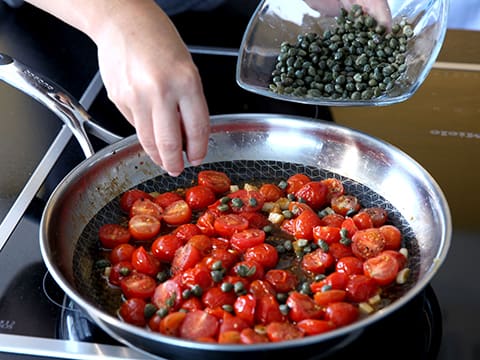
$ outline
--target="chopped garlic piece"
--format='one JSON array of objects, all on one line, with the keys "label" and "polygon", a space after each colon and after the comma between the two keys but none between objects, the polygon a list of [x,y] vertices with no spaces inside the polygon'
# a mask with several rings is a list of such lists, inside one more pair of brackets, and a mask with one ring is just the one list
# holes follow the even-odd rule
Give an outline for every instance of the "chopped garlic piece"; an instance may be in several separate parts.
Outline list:
[{"label": "chopped garlic piece", "polygon": [[283,214],[279,213],[270,212],[268,218],[268,219],[271,223],[276,224],[278,225],[282,223],[285,218]]},{"label": "chopped garlic piece", "polygon": [[375,311],[373,307],[368,303],[366,302],[363,302],[359,303],[359,311],[364,314],[370,314],[374,312]]},{"label": "chopped garlic piece", "polygon": [[258,191],[258,187],[257,186],[246,183],[245,182],[244,189],[248,191],[254,191],[252,190]]},{"label": "chopped garlic piece", "polygon": [[381,298],[379,294],[378,294],[368,299],[368,303],[371,305],[375,305],[380,303],[381,302]]},{"label": "chopped garlic piece", "polygon": [[405,284],[407,281],[409,277],[411,270],[410,272],[410,268],[404,268],[398,272],[396,279],[396,283],[399,284]]},{"label": "chopped garlic piece", "polygon": [[235,192],[239,190],[239,186],[237,185],[231,185],[230,187],[230,191],[231,193]]}]

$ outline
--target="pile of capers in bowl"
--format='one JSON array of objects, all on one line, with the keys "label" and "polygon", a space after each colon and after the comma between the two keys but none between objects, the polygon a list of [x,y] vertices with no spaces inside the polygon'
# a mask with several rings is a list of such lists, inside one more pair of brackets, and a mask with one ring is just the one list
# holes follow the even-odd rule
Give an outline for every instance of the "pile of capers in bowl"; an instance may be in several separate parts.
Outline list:
[{"label": "pile of capers in bowl", "polygon": [[364,11],[360,5],[353,5],[350,11],[343,9],[336,19],[336,25],[320,34],[311,32],[298,35],[296,43],[282,42],[268,89],[278,94],[308,98],[323,98],[345,100],[369,100],[380,97],[394,88],[407,69],[406,56],[409,41],[413,36],[413,28],[406,20],[392,24],[391,30],[380,24],[374,18]]}]

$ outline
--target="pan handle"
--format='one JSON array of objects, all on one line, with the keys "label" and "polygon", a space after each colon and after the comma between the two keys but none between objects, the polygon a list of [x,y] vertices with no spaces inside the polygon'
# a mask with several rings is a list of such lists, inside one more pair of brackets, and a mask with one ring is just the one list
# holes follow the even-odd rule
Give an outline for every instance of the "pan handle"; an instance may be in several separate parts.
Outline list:
[{"label": "pan handle", "polygon": [[78,101],[60,86],[48,79],[36,73],[25,65],[17,60],[5,54],[0,53],[0,79],[8,84],[30,96],[54,112],[69,128],[77,140],[82,150],[87,158],[94,154],[94,150],[85,129],[87,127],[94,135],[110,144],[118,141],[123,138],[103,128],[92,121],[90,116]]}]

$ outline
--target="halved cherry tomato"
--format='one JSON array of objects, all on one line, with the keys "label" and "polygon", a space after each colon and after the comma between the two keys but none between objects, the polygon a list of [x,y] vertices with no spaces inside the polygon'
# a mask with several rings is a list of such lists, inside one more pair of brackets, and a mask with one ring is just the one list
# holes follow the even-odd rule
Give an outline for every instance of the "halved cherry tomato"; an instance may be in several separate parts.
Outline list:
[{"label": "halved cherry tomato", "polygon": [[201,261],[202,257],[203,257],[201,251],[194,246],[189,242],[188,242],[176,251],[173,259],[171,265],[171,271],[173,275],[178,274],[192,267],[196,264]]},{"label": "halved cherry tomato", "polygon": [[287,183],[286,192],[290,194],[295,194],[302,186],[311,181],[310,177],[304,174],[300,173],[291,176],[287,179]]},{"label": "halved cherry tomato", "polygon": [[190,223],[186,223],[188,224],[182,224],[175,228],[171,233],[181,240],[184,245],[193,235],[197,235],[202,234],[202,232],[198,226],[194,224]]},{"label": "halved cherry tomato", "polygon": [[161,227],[161,223],[159,219],[151,215],[136,215],[129,219],[129,230],[132,236],[136,239],[142,241],[150,240],[154,238],[159,232]]},{"label": "halved cherry tomato", "polygon": [[266,295],[270,295],[275,296],[276,292],[272,285],[268,282],[262,279],[256,279],[258,280],[254,280],[250,283],[249,290],[249,291],[256,299]]},{"label": "halved cherry tomato", "polygon": [[369,214],[373,224],[373,227],[379,227],[385,224],[388,219],[388,214],[386,210],[380,207],[368,207],[360,210],[360,213],[365,212]]},{"label": "halved cherry tomato", "polygon": [[325,319],[334,323],[338,327],[345,326],[352,323],[358,319],[359,313],[358,308],[350,303],[344,302],[335,302],[337,303],[332,303],[327,306],[325,312]]},{"label": "halved cherry tomato", "polygon": [[219,286],[215,286],[210,288],[203,292],[201,300],[205,307],[213,308],[220,307],[220,308],[224,305],[233,305],[236,299],[236,295],[234,291],[224,292]]},{"label": "halved cherry tomato", "polygon": [[196,224],[199,229],[200,229],[202,233],[208,236],[213,236],[217,233],[216,232],[214,225],[215,220],[218,216],[217,213],[209,209],[206,210],[206,211],[201,214],[197,220]]},{"label": "halved cherry tomato", "polygon": [[294,219],[294,234],[295,238],[300,239],[313,240],[313,229],[317,226],[322,225],[322,221],[314,211],[309,210],[305,210]]},{"label": "halved cherry tomato", "polygon": [[115,264],[122,261],[129,261],[131,260],[132,254],[135,249],[135,248],[132,244],[128,243],[124,243],[118,245],[114,247],[110,253],[109,257],[111,264]]},{"label": "halved cherry tomato", "polygon": [[193,211],[205,209],[210,205],[216,201],[216,196],[214,192],[210,187],[203,185],[193,186],[188,188],[185,193],[185,200],[190,207]]},{"label": "halved cherry tomato", "polygon": [[213,282],[212,277],[210,271],[204,263],[198,263],[193,267],[184,271],[180,276],[183,287],[189,289],[197,285],[201,287],[202,289],[206,289],[212,286]]},{"label": "halved cherry tomato", "polygon": [[128,229],[118,224],[106,224],[101,226],[98,232],[99,239],[103,247],[108,249],[112,249],[116,246],[120,244],[128,243],[131,239],[131,235]]},{"label": "halved cherry tomato", "polygon": [[142,190],[138,189],[132,189],[123,193],[120,198],[120,206],[123,211],[128,214],[130,211],[131,207],[136,200],[139,199],[146,199],[153,200],[153,197],[148,193]]},{"label": "halved cherry tomato", "polygon": [[336,289],[345,290],[349,280],[349,276],[344,273],[340,273],[335,271],[329,274],[325,279],[311,283],[310,287],[312,292],[322,291],[322,290],[326,284],[332,289]]},{"label": "halved cherry tomato", "polygon": [[339,259],[336,264],[336,271],[338,272],[345,273],[348,275],[359,274],[363,274],[364,266],[364,261],[354,256],[347,256]]},{"label": "halved cherry tomato", "polygon": [[284,190],[283,190],[277,185],[270,183],[266,183],[261,185],[259,189],[260,192],[263,196],[265,201],[270,202],[274,202],[276,201],[283,196],[284,196]]},{"label": "halved cherry tomato", "polygon": [[340,179],[334,178],[327,178],[320,181],[327,187],[327,193],[326,197],[328,202],[330,202],[333,198],[344,194],[344,187]]},{"label": "halved cherry tomato", "polygon": [[326,215],[320,218],[322,219],[323,225],[328,226],[338,227],[341,228],[342,224],[345,219],[346,218],[342,215],[336,213],[332,213]]},{"label": "halved cherry tomato", "polygon": [[156,286],[156,282],[151,276],[141,273],[134,272],[122,279],[120,284],[123,292],[126,298],[137,298],[146,299],[150,298],[153,294],[155,290]]},{"label": "halved cherry tomato", "polygon": [[313,235],[313,239],[317,241],[322,240],[326,242],[328,244],[332,244],[338,242],[341,238],[340,230],[342,230],[338,227],[328,226],[324,226],[318,225],[320,226],[316,226],[312,229]]},{"label": "halved cherry tomato", "polygon": [[256,299],[255,318],[256,323],[265,325],[274,322],[286,322],[286,316],[282,314],[279,308],[279,304],[273,295],[266,295]]},{"label": "halved cherry tomato", "polygon": [[352,218],[348,217],[346,218],[345,218],[341,225],[341,229],[345,229],[343,230],[347,232],[346,237],[350,239],[352,238],[354,234],[358,231],[358,228]]},{"label": "halved cherry tomato", "polygon": [[170,310],[170,312],[177,311],[181,305],[182,295],[182,288],[179,279],[173,278],[175,279],[169,279],[155,287],[153,294],[151,297],[152,303],[158,308],[165,308]]},{"label": "halved cherry tomato", "polygon": [[292,272],[288,270],[284,269],[272,269],[267,271],[265,275],[265,280],[269,282],[277,292],[286,293],[295,289],[298,284],[298,279],[296,275]]},{"label": "halved cherry tomato", "polygon": [[357,212],[360,210],[361,206],[357,197],[352,195],[344,194],[333,198],[331,201],[331,207],[335,212],[344,216],[352,214]]},{"label": "halved cherry tomato", "polygon": [[390,225],[382,225],[379,229],[382,234],[384,239],[385,246],[384,248],[388,250],[399,250],[401,246],[402,239],[402,235],[400,231],[396,226]]},{"label": "halved cherry tomato", "polygon": [[146,274],[152,276],[152,277],[157,275],[161,268],[160,264],[160,260],[155,257],[151,253],[147,252],[143,246],[140,246],[133,252],[131,261],[133,266],[138,272]]},{"label": "halved cherry tomato", "polygon": [[344,301],[346,299],[347,293],[345,290],[335,289],[332,289],[324,291],[319,291],[314,294],[313,298],[316,304],[317,304],[324,307],[331,303]]},{"label": "halved cherry tomato", "polygon": [[327,194],[328,188],[323,182],[319,181],[310,181],[304,185],[294,193],[297,199],[303,199],[312,209],[317,210],[321,209],[327,202]]},{"label": "halved cherry tomato", "polygon": [[395,279],[398,273],[399,269],[399,265],[397,259],[389,253],[382,252],[378,255],[374,257],[367,259],[364,264],[363,267],[365,274],[376,281],[379,285],[384,286],[392,283]]},{"label": "halved cherry tomato", "polygon": [[145,300],[140,298],[131,298],[122,303],[120,308],[119,313],[122,319],[128,323],[139,326],[146,326],[146,320],[144,315],[144,311],[146,304]]},{"label": "halved cherry tomato", "polygon": [[130,261],[120,261],[116,263],[110,268],[109,277],[109,283],[116,286],[120,286],[122,279],[128,276],[134,270],[133,266]]},{"label": "halved cherry tomato", "polygon": [[297,323],[296,326],[306,335],[315,335],[327,332],[332,330],[336,327],[331,321],[316,319],[306,319]]},{"label": "halved cherry tomato", "polygon": [[263,229],[267,224],[268,226],[269,222],[267,218],[263,213],[257,212],[243,212],[238,214],[245,219],[247,219],[250,228],[254,228]]},{"label": "halved cherry tomato", "polygon": [[338,242],[329,245],[329,249],[330,255],[331,253],[334,258],[337,262],[340,258],[348,256],[353,256],[353,251],[352,251],[350,246]]},{"label": "halved cherry tomato", "polygon": [[324,274],[326,270],[330,268],[334,263],[334,259],[332,255],[328,252],[326,252],[320,248],[319,248],[309,253],[304,255],[301,261],[301,266],[304,271],[309,272],[315,274]]},{"label": "halved cherry tomato", "polygon": [[186,316],[186,313],[182,311],[176,311],[166,315],[165,317],[161,319],[159,326],[159,332],[165,335],[173,336],[177,337],[180,336],[180,328]]},{"label": "halved cherry tomato", "polygon": [[288,316],[291,321],[298,322],[302,320],[309,319],[317,319],[323,316],[323,310],[309,295],[301,293],[297,291],[292,291],[287,298],[286,303],[289,309]]},{"label": "halved cherry tomato", "polygon": [[215,316],[211,315],[206,312],[202,310],[195,310],[187,313],[181,324],[179,332],[181,338],[195,340],[202,338],[216,338],[219,328],[219,320]]},{"label": "halved cherry tomato", "polygon": [[[236,330],[227,330],[225,331],[220,331],[217,341],[220,344],[241,344],[240,331]],[[224,323],[222,323],[223,327]]]},{"label": "halved cherry tomato", "polygon": [[226,192],[230,189],[231,181],[227,174],[218,171],[210,170],[203,170],[198,173],[198,184],[210,187],[216,194],[221,194]]},{"label": "halved cherry tomato", "polygon": [[366,212],[360,212],[354,215],[353,215],[352,219],[357,227],[357,228],[361,230],[371,228],[373,227],[373,223],[372,219],[368,213]]},{"label": "halved cherry tomato", "polygon": [[145,198],[140,198],[135,201],[132,205],[130,209],[129,216],[132,217],[136,215],[151,215],[155,217],[160,220],[161,220],[163,212],[163,208],[152,200]]},{"label": "halved cherry tomato", "polygon": [[176,251],[183,245],[183,241],[178,237],[173,234],[167,234],[159,236],[152,244],[151,247],[152,254],[162,262],[171,262],[173,259]]},{"label": "halved cherry tomato", "polygon": [[245,230],[249,227],[249,223],[247,219],[237,214],[231,213],[232,214],[221,215],[214,220],[214,227],[217,234],[224,237],[229,238],[236,232]]},{"label": "halved cherry tomato", "polygon": [[228,194],[227,196],[232,199],[230,206],[233,212],[239,213],[244,212],[253,212],[258,211],[262,208],[265,201],[263,195],[259,191],[255,190],[249,190],[241,189],[234,192]]},{"label": "halved cherry tomato", "polygon": [[241,295],[237,297],[233,305],[234,310],[236,315],[241,318],[250,326],[254,325],[254,317],[255,311],[256,301],[255,297],[251,294],[247,294],[245,295]]},{"label": "halved cherry tomato", "polygon": [[238,251],[243,252],[249,248],[253,246],[258,245],[263,243],[265,239],[265,232],[260,229],[256,229],[250,228],[248,229],[234,233],[231,237],[230,243],[232,247]]},{"label": "halved cherry tomato", "polygon": [[351,275],[346,286],[347,295],[348,299],[354,302],[363,302],[376,295],[379,288],[378,284],[371,278],[365,275]]},{"label": "halved cherry tomato", "polygon": [[175,192],[165,192],[158,195],[154,198],[154,202],[159,205],[162,209],[164,209],[174,202],[183,199],[181,195]]},{"label": "halved cherry tomato", "polygon": [[378,228],[370,228],[363,230],[358,230],[352,237],[352,243],[351,245],[354,255],[362,259],[367,259],[373,257],[377,255],[384,250],[385,244],[385,240],[382,234]]},{"label": "halved cherry tomato", "polygon": [[278,342],[291,340],[298,339],[303,337],[303,333],[296,327],[292,324],[287,322],[281,322],[275,321],[268,324],[265,329],[268,337],[270,341],[274,342]]},{"label": "halved cherry tomato", "polygon": [[262,334],[257,333],[254,329],[250,328],[245,328],[247,329],[243,329],[240,333],[240,339],[241,343],[246,344],[264,343],[269,341],[267,336]]},{"label": "halved cherry tomato", "polygon": [[163,219],[167,224],[172,225],[179,225],[189,223],[192,217],[192,210],[188,204],[185,200],[177,200],[165,208],[163,215]]},{"label": "halved cherry tomato", "polygon": [[398,251],[392,250],[385,250],[381,253],[386,253],[393,257],[397,260],[399,266],[399,270],[403,269],[406,266],[407,262],[407,258],[403,254]]},{"label": "halved cherry tomato", "polygon": [[253,246],[247,249],[244,254],[244,260],[252,260],[256,261],[262,265],[266,270],[270,269],[276,266],[279,257],[277,251],[275,247],[267,243],[263,243],[258,245]]}]

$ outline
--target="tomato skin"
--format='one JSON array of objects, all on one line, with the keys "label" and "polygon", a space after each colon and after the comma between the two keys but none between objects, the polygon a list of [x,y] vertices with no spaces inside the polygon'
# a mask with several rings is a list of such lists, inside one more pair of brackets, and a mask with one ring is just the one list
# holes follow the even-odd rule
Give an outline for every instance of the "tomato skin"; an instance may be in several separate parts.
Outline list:
[{"label": "tomato skin", "polygon": [[265,280],[269,282],[277,292],[286,293],[295,289],[298,284],[298,279],[295,274],[288,270],[276,269],[272,269],[267,271],[265,275]]},{"label": "tomato skin", "polygon": [[202,260],[202,254],[200,250],[194,246],[189,241],[185,244],[176,251],[171,264],[171,271],[173,275],[178,274],[192,267],[196,264]]},{"label": "tomato skin", "polygon": [[357,197],[352,195],[344,194],[339,196],[335,197],[331,200],[331,207],[335,212],[344,216],[348,214],[354,213],[359,211],[361,206],[359,202]]},{"label": "tomato skin", "polygon": [[347,217],[347,219],[346,217],[342,223],[341,228],[341,229],[345,229],[347,233],[347,237],[351,239],[353,236],[358,230],[358,228],[352,218]]},{"label": "tomato skin", "polygon": [[217,233],[216,232],[214,225],[216,219],[218,215],[214,211],[210,210],[206,210],[203,214],[201,214],[197,220],[196,224],[202,233],[208,236],[213,236]]},{"label": "tomato skin", "polygon": [[264,296],[268,295],[272,296],[276,296],[276,292],[272,285],[270,283],[266,281],[261,279],[258,279],[251,282],[248,291],[257,299]]},{"label": "tomato skin", "polygon": [[183,245],[183,241],[178,237],[172,234],[165,234],[155,239],[151,246],[151,250],[153,255],[158,259],[163,262],[172,262],[176,251]]},{"label": "tomato skin", "polygon": [[217,234],[224,237],[229,238],[236,232],[245,230],[249,227],[249,223],[247,219],[239,215],[233,213],[231,214],[221,215],[214,220],[214,228]]},{"label": "tomato skin", "polygon": [[150,298],[153,294],[155,290],[156,286],[156,282],[152,277],[142,273],[134,272],[122,279],[120,285],[123,292],[126,298],[137,298],[146,299]]},{"label": "tomato skin", "polygon": [[254,326],[254,320],[256,301],[255,297],[251,294],[242,295],[237,297],[233,305],[236,316],[241,318],[250,326]]},{"label": "tomato skin", "polygon": [[128,323],[142,327],[146,325],[146,320],[144,315],[144,311],[146,304],[145,300],[138,298],[131,298],[123,302],[119,310],[119,314],[124,321]]},{"label": "tomato skin", "polygon": [[334,257],[334,259],[338,261],[340,258],[349,256],[353,256],[353,251],[352,251],[350,246],[345,245],[339,242],[328,245],[330,254]]},{"label": "tomato skin", "polygon": [[366,301],[373,296],[377,294],[379,287],[377,283],[371,278],[365,275],[351,275],[346,286],[347,298],[352,301],[357,303]]},{"label": "tomato skin", "polygon": [[184,245],[193,235],[197,235],[202,234],[202,232],[198,226],[194,224],[190,223],[186,223],[188,224],[181,224],[170,233],[174,235],[181,240]]},{"label": "tomato skin", "polygon": [[222,262],[222,267],[227,271],[237,262],[239,261],[239,253],[238,253],[232,249],[222,248],[213,248],[210,254],[210,256],[203,259],[203,263],[210,269],[213,264],[214,263],[219,260]]},{"label": "tomato skin", "polygon": [[135,248],[132,244],[128,243],[124,243],[118,245],[114,247],[110,253],[109,257],[111,264],[115,264],[122,261],[130,261],[132,256],[132,254],[135,249]]},{"label": "tomato skin", "polygon": [[168,314],[163,318],[161,319],[158,330],[162,334],[176,337],[180,336],[180,328],[186,316],[185,312],[176,311]]},{"label": "tomato skin", "polygon": [[162,209],[164,209],[174,202],[183,199],[181,195],[175,192],[165,192],[158,195],[154,198],[154,202],[159,205]]},{"label": "tomato skin", "polygon": [[264,184],[261,184],[263,185],[259,188],[259,192],[263,195],[265,201],[268,202],[274,202],[284,196],[284,191],[278,186],[274,184],[268,183]]},{"label": "tomato skin", "polygon": [[323,225],[341,228],[342,224],[345,219],[346,218],[342,215],[336,213],[332,213],[326,215],[321,218]]},{"label": "tomato skin", "polygon": [[177,200],[165,208],[163,215],[163,219],[167,224],[176,226],[188,223],[192,217],[192,210],[188,204],[185,200]]},{"label": "tomato skin", "polygon": [[263,244],[256,245],[247,249],[244,254],[244,260],[253,260],[261,264],[265,270],[271,269],[271,268],[275,267],[278,261],[279,256],[277,251],[275,247],[271,245],[266,243],[261,243]]},{"label": "tomato skin", "polygon": [[161,222],[155,217],[151,215],[136,215],[129,219],[129,230],[133,238],[140,241],[147,241],[152,239],[159,233],[161,226]]},{"label": "tomato skin", "polygon": [[331,321],[316,319],[306,319],[297,323],[296,326],[306,335],[315,335],[327,332],[335,329],[335,325]]},{"label": "tomato skin", "polygon": [[216,201],[216,196],[213,190],[209,187],[202,185],[193,186],[188,188],[185,193],[185,200],[190,207],[193,211],[205,209],[210,205]]},{"label": "tomato skin", "polygon": [[135,269],[139,272],[153,277],[159,272],[161,268],[160,261],[150,253],[146,251],[144,247],[140,245],[132,254],[132,264]]},{"label": "tomato skin", "polygon": [[402,239],[402,235],[400,231],[396,226],[390,225],[382,225],[379,229],[382,235],[383,235],[385,246],[384,248],[387,250],[399,250],[401,246]]},{"label": "tomato skin", "polygon": [[226,292],[222,291],[220,287],[216,286],[217,287],[212,287],[206,290],[203,294],[201,299],[204,306],[212,308],[221,307],[224,305],[233,305],[236,299],[236,294],[232,291]]},{"label": "tomato skin", "polygon": [[119,261],[112,266],[110,270],[109,277],[109,283],[116,286],[120,286],[122,279],[123,279],[127,276],[134,270],[133,266],[130,261]]},{"label": "tomato skin", "polygon": [[231,314],[227,312],[225,312],[224,316],[220,325],[219,331],[219,335],[226,332],[233,331],[238,331],[238,333],[242,330],[248,327],[249,327],[249,325],[245,320],[240,317]]},{"label": "tomato skin", "polygon": [[324,240],[328,245],[338,242],[341,238],[340,230],[342,230],[338,227],[328,226],[315,226],[312,230],[313,236],[314,241]]},{"label": "tomato skin", "polygon": [[323,309],[309,296],[305,294],[300,293],[296,291],[292,291],[287,298],[286,303],[289,308],[288,316],[291,321],[296,322],[307,319],[317,319],[323,316]]},{"label": "tomato skin", "polygon": [[360,210],[360,213],[365,212],[370,215],[371,221],[372,219],[373,227],[377,228],[385,224],[388,219],[388,214],[386,210],[380,207],[368,207]]},{"label": "tomato skin", "polygon": [[275,321],[276,322],[285,322],[287,318],[281,313],[279,309],[279,305],[277,301],[273,295],[266,295],[256,299],[255,318],[255,323],[259,323],[265,325]]},{"label": "tomato skin", "polygon": [[384,238],[382,234],[379,229],[375,228],[369,228],[371,229],[359,230],[352,236],[352,243],[351,245],[354,255],[362,259],[367,259],[373,257],[377,255],[384,250],[385,242]]},{"label": "tomato skin", "polygon": [[106,224],[101,226],[98,232],[98,236],[101,243],[103,247],[108,249],[112,249],[118,245],[127,243],[131,240],[131,235],[127,228],[117,224]]},{"label": "tomato skin", "polygon": [[207,289],[213,285],[213,281],[211,276],[210,271],[203,263],[198,263],[193,267],[187,270],[180,274],[180,276],[183,287],[189,289],[196,285],[200,286],[202,289]]},{"label": "tomato skin", "polygon": [[362,230],[365,229],[372,228],[373,226],[373,222],[370,216],[367,212],[359,212],[352,217],[352,219],[356,225],[358,229]]},{"label": "tomato skin", "polygon": [[151,200],[146,198],[138,198],[132,205],[130,209],[129,216],[130,218],[136,215],[151,215],[155,217],[160,220],[161,220],[163,212],[163,208],[161,208],[158,204]]},{"label": "tomato skin", "polygon": [[354,256],[346,256],[348,257],[343,257],[338,260],[336,264],[336,270],[337,272],[346,273],[347,275],[362,274],[364,273],[364,261]]},{"label": "tomato skin", "polygon": [[240,342],[243,344],[247,344],[264,343],[269,341],[267,336],[265,335],[258,334],[254,329],[250,328],[245,328],[247,329],[243,329],[240,333]]},{"label": "tomato skin", "polygon": [[344,273],[340,273],[335,271],[330,274],[323,280],[311,283],[310,287],[312,292],[317,293],[315,292],[322,291],[323,286],[328,285],[332,289],[345,290],[349,280],[349,275]]},{"label": "tomato skin", "polygon": [[265,232],[260,229],[249,228],[232,234],[230,241],[232,247],[236,250],[243,253],[249,248],[263,243],[265,239]]},{"label": "tomato skin", "polygon": [[313,229],[317,226],[322,225],[322,221],[314,211],[308,210],[304,210],[300,215],[295,218],[294,223],[293,235],[298,239],[313,240]]},{"label": "tomato skin", "polygon": [[219,171],[209,170],[204,170],[199,172],[197,176],[197,180],[199,185],[203,185],[209,187],[217,194],[221,194],[226,192],[230,189],[231,181],[227,174]]},{"label": "tomato skin", "polygon": [[313,298],[316,304],[317,304],[324,307],[331,303],[336,302],[341,302],[345,300],[347,296],[347,292],[344,290],[334,289],[330,289],[332,290],[323,291],[319,291],[314,294]]},{"label": "tomato skin", "polygon": [[195,310],[187,313],[180,326],[179,333],[180,337],[186,339],[192,340],[196,340],[202,338],[216,338],[219,328],[219,320],[215,316],[211,315],[206,312],[202,310]]},{"label": "tomato skin", "polygon": [[320,181],[326,186],[327,190],[327,193],[326,198],[329,203],[333,198],[344,194],[344,187],[341,181],[341,180],[334,178],[327,178]]},{"label": "tomato skin", "polygon": [[325,319],[334,323],[338,327],[345,326],[350,324],[354,322],[358,319],[359,313],[358,309],[353,305],[349,303],[345,302],[335,302],[337,303],[332,303],[327,306],[325,312]]},{"label": "tomato skin", "polygon": [[243,218],[247,219],[250,228],[252,228],[263,229],[267,224],[268,226],[269,222],[267,218],[264,214],[257,212],[245,212],[238,214]]},{"label": "tomato skin", "polygon": [[287,179],[287,183],[286,192],[289,194],[295,194],[302,186],[311,181],[310,177],[304,174],[299,173],[291,176]]},{"label": "tomato skin", "polygon": [[304,255],[301,261],[301,266],[304,271],[309,272],[315,274],[322,274],[334,264],[334,259],[332,255],[328,252],[323,251],[321,248],[319,248],[309,253]]},{"label": "tomato skin", "polygon": [[278,342],[291,340],[298,339],[303,337],[303,333],[298,328],[291,324],[287,322],[281,322],[275,321],[268,324],[265,329],[268,337],[271,342]]},{"label": "tomato skin", "polygon": [[407,259],[403,254],[398,251],[392,250],[385,250],[381,253],[384,254],[388,254],[396,259],[398,264],[399,270],[403,269],[406,265],[407,263]]},{"label": "tomato skin", "polygon": [[328,191],[327,187],[323,182],[319,181],[311,181],[302,186],[294,195],[299,199],[303,199],[313,210],[318,210],[324,206],[327,202],[327,191]]},{"label": "tomato skin", "polygon": [[153,197],[151,195],[144,191],[139,189],[132,189],[123,193],[120,198],[120,207],[123,211],[124,212],[128,214],[134,202],[139,199],[146,199],[153,200]]},{"label": "tomato skin", "polygon": [[[183,290],[180,283],[180,279],[169,279],[164,282],[159,284],[154,290],[154,292],[151,298],[153,304],[159,309],[164,307],[169,308],[171,312],[176,311],[180,308]],[[173,306],[168,306],[167,303],[169,303],[173,300]]]},{"label": "tomato skin", "polygon": [[395,281],[397,275],[399,270],[399,264],[396,258],[388,253],[383,252],[378,255],[374,257],[367,259],[363,265],[364,273],[377,282],[380,286],[385,286]]}]

